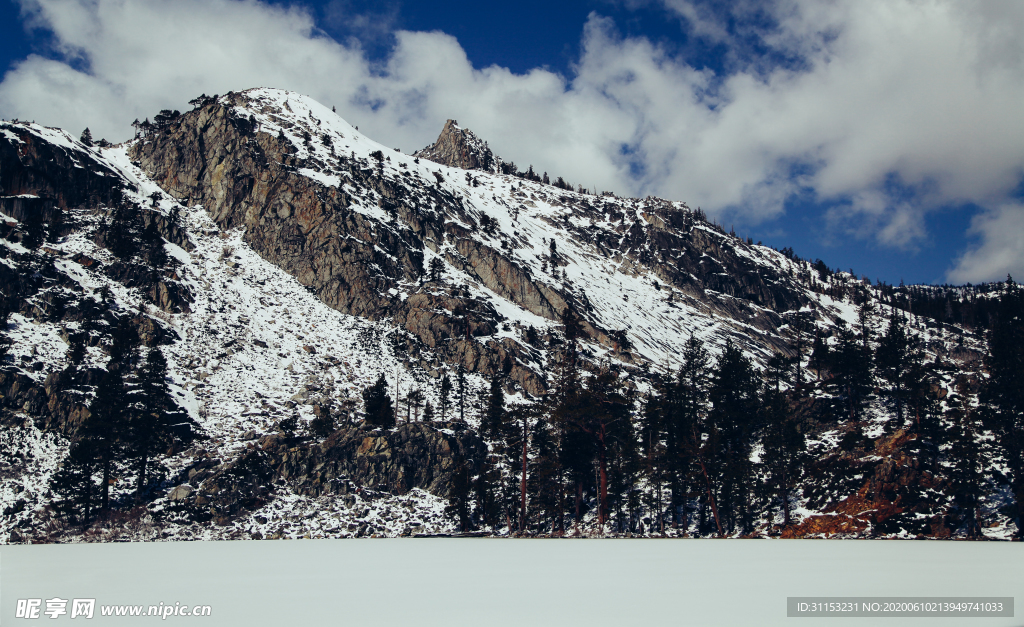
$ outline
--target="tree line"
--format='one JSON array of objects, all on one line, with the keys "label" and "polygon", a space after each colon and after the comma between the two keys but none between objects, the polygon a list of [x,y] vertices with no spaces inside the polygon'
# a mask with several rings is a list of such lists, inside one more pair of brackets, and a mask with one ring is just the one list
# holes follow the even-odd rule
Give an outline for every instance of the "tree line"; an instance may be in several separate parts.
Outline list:
[{"label": "tree line", "polygon": [[[883,416],[883,436],[898,436],[923,484],[937,486],[934,495],[913,484],[898,500],[908,508],[876,523],[875,533],[928,532],[927,524],[909,508],[914,496],[950,530],[971,538],[980,537],[983,520],[997,510],[1015,523],[1020,538],[1024,480],[1024,295],[1010,278],[995,303],[983,377],[960,373],[949,391],[937,384],[951,367],[929,357],[903,310],[895,307],[876,313],[865,303],[859,324],[839,323],[830,339],[820,332],[791,346],[793,357],[776,354],[760,370],[738,346],[728,341],[716,359],[698,337],[688,339],[678,369],[671,373],[649,373],[654,389],[641,394],[610,367],[587,372],[578,357],[579,320],[570,310],[564,314],[564,341],[552,393],[527,405],[506,406],[500,372],[472,408],[480,418],[480,434],[489,444],[490,456],[481,464],[462,463],[453,480],[450,510],[463,530],[486,529],[560,535],[578,533],[583,524],[596,524],[606,531],[724,536],[780,531],[794,523],[793,511],[808,483],[831,481],[820,465],[823,450],[810,450],[807,439],[812,424],[841,433],[837,452],[859,451],[859,456],[869,456],[879,435],[865,433],[870,416]],[[382,427],[393,426],[398,415],[383,377],[364,394],[368,421]],[[888,317],[884,332],[873,338],[866,317],[874,313]],[[446,374],[442,381],[446,417],[452,385]],[[800,400],[814,397],[815,409],[811,421]]]}]

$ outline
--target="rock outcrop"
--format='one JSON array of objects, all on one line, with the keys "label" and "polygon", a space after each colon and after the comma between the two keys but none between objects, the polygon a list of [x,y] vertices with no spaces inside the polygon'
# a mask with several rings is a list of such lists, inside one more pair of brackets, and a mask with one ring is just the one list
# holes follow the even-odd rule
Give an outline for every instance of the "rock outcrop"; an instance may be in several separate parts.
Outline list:
[{"label": "rock outcrop", "polygon": [[93,154],[91,149],[74,141],[66,132],[56,129],[47,129],[52,137],[50,141],[18,124],[4,123],[0,127],[9,140],[13,136],[17,141],[0,141],[0,191],[2,210],[18,220],[24,220],[29,209],[42,211],[45,222],[50,220],[55,209],[89,208],[112,205],[121,200],[125,182],[121,176],[105,165]]},{"label": "rock outcrop", "polygon": [[204,459],[186,470],[187,482],[170,490],[168,497],[176,506],[189,510],[192,516],[200,520],[209,519],[225,523],[246,508],[252,508],[270,497],[272,485],[287,485],[296,493],[315,497],[327,494],[344,494],[364,490],[403,494],[416,487],[443,497],[449,496],[453,473],[460,467],[471,469],[482,463],[487,453],[486,446],[476,433],[457,423],[438,425],[407,423],[387,431],[356,427],[340,430],[321,442],[298,442],[280,435],[265,436],[257,447],[228,462]]},{"label": "rock outcrop", "polygon": [[437,140],[433,144],[413,153],[415,157],[426,159],[444,165],[468,170],[479,169],[495,172],[503,161],[494,155],[485,142],[468,129],[460,127],[456,120],[448,119],[445,124]]},{"label": "rock outcrop", "polygon": [[0,423],[19,422],[29,415],[40,429],[57,431],[73,438],[85,419],[90,415],[87,398],[71,389],[71,385],[97,385],[103,372],[95,368],[74,373],[51,373],[42,384],[13,368],[0,369]]},{"label": "rock outcrop", "polygon": [[799,523],[783,530],[783,537],[852,537],[869,532],[872,536],[905,533],[946,538],[952,534],[945,517],[946,509],[935,496],[945,493],[945,487],[928,456],[914,450],[918,436],[901,429],[875,440],[848,438],[855,446],[843,447],[811,464],[804,490],[808,507],[824,513],[808,517]]}]

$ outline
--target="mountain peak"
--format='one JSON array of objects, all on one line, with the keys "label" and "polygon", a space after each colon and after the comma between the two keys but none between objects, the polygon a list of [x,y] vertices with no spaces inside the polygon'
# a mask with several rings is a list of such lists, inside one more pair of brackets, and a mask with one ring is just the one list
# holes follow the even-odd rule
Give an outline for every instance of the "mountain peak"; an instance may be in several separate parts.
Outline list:
[{"label": "mountain peak", "polygon": [[443,165],[465,169],[480,169],[494,172],[503,161],[493,153],[485,142],[470,130],[459,126],[457,121],[448,118],[437,140],[433,144],[414,153],[415,157],[423,158]]}]

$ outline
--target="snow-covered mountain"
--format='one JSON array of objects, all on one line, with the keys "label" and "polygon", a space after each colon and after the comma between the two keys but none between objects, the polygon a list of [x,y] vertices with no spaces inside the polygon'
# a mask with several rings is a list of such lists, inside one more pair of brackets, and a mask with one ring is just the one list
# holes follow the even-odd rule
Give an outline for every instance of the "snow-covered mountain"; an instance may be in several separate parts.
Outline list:
[{"label": "snow-covered mountain", "polygon": [[[481,410],[470,406],[465,421],[411,422],[384,433],[362,425],[363,391],[383,375],[394,399],[418,388],[434,408],[440,407],[440,376],[465,371],[472,398],[498,378],[510,406],[529,404],[551,392],[567,344],[560,339],[566,314],[580,318],[583,371],[611,371],[640,397],[654,390],[657,377],[678,370],[688,339],[697,337],[716,354],[731,342],[762,369],[773,355],[792,356],[843,325],[883,334],[890,312],[875,285],[735,236],[681,202],[587,194],[519,175],[473,134],[449,119],[436,143],[410,156],[377,143],[310,98],[270,88],[196,99],[190,113],[164,112],[125,145],[88,145],[63,131],[17,121],[0,123],[0,193],[7,233],[0,241],[0,277],[10,309],[7,360],[0,377],[3,398],[2,539],[81,538],[48,509],[50,480],[82,425],[118,328],[132,325],[146,345],[163,347],[173,396],[204,435],[170,448],[162,460],[167,472],[146,503],[91,532],[95,538],[334,537],[452,532],[458,525],[447,503],[458,464],[488,455],[476,432]],[[805,489],[793,516],[804,526],[798,535],[865,535],[878,500],[849,498],[871,482],[876,468],[894,463],[909,436],[884,432],[887,413],[876,398],[862,431],[871,442],[854,451],[840,450],[842,437],[852,426],[816,420],[814,387],[795,403],[815,458],[845,464],[841,482],[832,467]],[[930,359],[952,365],[934,373],[936,390],[952,389],[957,376],[978,372],[983,339],[964,326],[921,319],[910,331],[925,340]],[[131,212],[136,238],[156,232],[169,260],[113,253],[112,221]],[[295,416],[301,428],[326,411],[337,417],[339,430],[322,441],[300,441],[277,433],[282,420]],[[135,487],[127,473],[114,477],[114,498],[130,504]],[[25,237],[37,222],[49,224],[49,242],[27,248]],[[1005,516],[992,514],[988,536],[1004,537],[1012,527]],[[71,368],[73,337],[86,337],[85,361]],[[801,351],[801,366],[811,368],[809,350]]]}]

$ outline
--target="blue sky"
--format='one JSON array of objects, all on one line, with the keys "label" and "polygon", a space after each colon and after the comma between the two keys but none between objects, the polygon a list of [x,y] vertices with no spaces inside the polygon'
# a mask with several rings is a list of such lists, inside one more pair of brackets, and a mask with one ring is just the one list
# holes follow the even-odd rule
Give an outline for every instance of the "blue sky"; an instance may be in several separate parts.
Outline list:
[{"label": "blue sky", "polygon": [[594,189],[685,200],[744,236],[886,282],[977,282],[1024,274],[1024,94],[1024,3],[968,0],[861,0],[845,3],[816,0],[708,2],[701,0],[604,0],[589,2],[280,2],[265,0],[21,0],[0,0],[0,117],[28,119],[120,140],[130,135],[130,122],[165,108],[185,109],[193,96],[261,85],[293,89],[322,100],[373,138],[410,151],[430,143],[448,117],[478,132],[501,156]]}]

